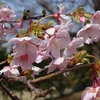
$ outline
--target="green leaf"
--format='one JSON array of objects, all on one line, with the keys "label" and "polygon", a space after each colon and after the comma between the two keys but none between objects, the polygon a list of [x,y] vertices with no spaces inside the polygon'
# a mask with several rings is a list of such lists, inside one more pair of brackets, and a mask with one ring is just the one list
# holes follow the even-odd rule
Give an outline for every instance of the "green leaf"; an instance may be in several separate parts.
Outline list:
[{"label": "green leaf", "polygon": [[79,16],[75,16],[76,21],[79,23],[80,23]]},{"label": "green leaf", "polygon": [[88,13],[85,13],[82,15],[88,19],[91,19],[92,18],[92,14]]},{"label": "green leaf", "polygon": [[8,55],[7,62],[10,64],[13,58],[13,56],[9,54]]},{"label": "green leaf", "polygon": [[54,22],[55,21],[50,21],[42,25],[42,29],[48,29],[50,26],[51,28],[51,26]]},{"label": "green leaf", "polygon": [[15,37],[22,37],[26,36],[26,31],[24,29]]}]

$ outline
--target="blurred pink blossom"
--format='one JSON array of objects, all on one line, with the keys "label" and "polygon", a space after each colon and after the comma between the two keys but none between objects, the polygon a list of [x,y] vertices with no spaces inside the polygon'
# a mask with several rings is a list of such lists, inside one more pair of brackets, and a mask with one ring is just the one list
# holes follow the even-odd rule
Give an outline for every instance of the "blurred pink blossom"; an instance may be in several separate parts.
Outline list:
[{"label": "blurred pink blossom", "polygon": [[3,7],[5,8],[1,8],[0,11],[0,21],[5,20],[9,20],[13,19],[16,15],[14,11],[10,8]]},{"label": "blurred pink blossom", "polygon": [[6,77],[7,76],[13,74],[17,74],[18,76],[19,72],[16,65],[16,68],[15,66],[13,67],[10,66],[6,66],[1,70],[0,71],[1,74],[4,73]]},{"label": "blurred pink blossom", "polygon": [[19,38],[12,38],[9,42],[9,43],[14,44],[13,50],[13,54],[12,54],[14,57],[11,63],[11,66],[17,65],[15,66],[22,66],[20,67],[24,70],[28,69],[32,69],[32,65],[33,67],[32,63],[36,61],[37,55],[37,50],[38,50],[35,44],[34,45],[34,40],[32,38],[28,37],[23,37]]},{"label": "blurred pink blossom", "polygon": [[53,13],[53,17],[57,18],[60,23],[63,24],[67,23],[70,19],[69,18],[69,17],[64,14],[63,15],[64,8],[64,4],[58,4],[59,9],[58,13],[54,14]]},{"label": "blurred pink blossom", "polygon": [[[86,24],[83,28],[78,31],[77,36],[78,37],[83,37],[84,41],[84,42],[89,44],[89,42],[90,40],[90,44],[92,41],[98,41],[100,38],[100,25],[98,24]],[[87,41],[88,39],[89,41]]]}]

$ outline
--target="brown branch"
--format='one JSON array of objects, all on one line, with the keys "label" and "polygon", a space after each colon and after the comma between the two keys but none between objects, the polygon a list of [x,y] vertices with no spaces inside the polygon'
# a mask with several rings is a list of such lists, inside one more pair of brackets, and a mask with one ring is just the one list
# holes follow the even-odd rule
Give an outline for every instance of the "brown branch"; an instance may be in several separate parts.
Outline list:
[{"label": "brown branch", "polygon": [[16,95],[15,96],[13,92],[8,89],[10,88],[8,88],[1,82],[0,81],[0,86],[2,89],[2,90],[6,92],[9,97],[13,100],[20,100]]},{"label": "brown branch", "polygon": [[49,4],[51,3],[51,1],[47,2],[44,0],[39,1],[37,0],[37,3],[48,10],[52,15],[54,12],[52,8],[51,6],[50,8]]},{"label": "brown branch", "polygon": [[[40,15],[40,16],[28,17],[22,20],[26,20],[33,19],[37,20],[43,17],[46,17],[44,15]],[[1,23],[5,23],[3,22],[10,23],[17,23],[21,21],[19,20],[3,20],[1,21],[0,22]]]},{"label": "brown branch", "polygon": [[43,76],[33,80],[30,80],[30,83],[35,83],[45,80],[49,79],[53,77],[64,73],[67,72],[75,70],[82,68],[89,67],[90,67],[95,63],[91,63],[89,64],[79,65],[72,68],[68,68],[64,70],[53,73],[45,76]]},{"label": "brown branch", "polygon": [[41,91],[43,90],[39,90],[35,91],[33,89],[31,96],[31,100],[35,100],[35,99],[40,97],[44,97],[50,92],[56,89],[53,85],[52,87],[51,87],[48,89]]}]

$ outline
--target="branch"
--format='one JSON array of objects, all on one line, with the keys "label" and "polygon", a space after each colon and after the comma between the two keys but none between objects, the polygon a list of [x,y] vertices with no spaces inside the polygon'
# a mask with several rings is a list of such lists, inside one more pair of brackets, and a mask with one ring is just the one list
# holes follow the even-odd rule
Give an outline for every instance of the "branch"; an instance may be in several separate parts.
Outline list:
[{"label": "branch", "polygon": [[0,61],[0,65],[1,65],[6,63],[6,60],[1,62]]},{"label": "branch", "polygon": [[91,64],[79,65],[72,68],[68,68],[64,70],[53,73],[45,76],[43,76],[33,80],[30,80],[30,83],[35,83],[45,80],[49,79],[53,77],[64,73],[67,72],[75,70],[82,68],[89,67],[90,67],[95,63],[89,63]]},{"label": "branch", "polygon": [[[50,17],[52,17],[52,15],[45,15],[47,16],[43,15],[39,15],[41,16],[36,16],[24,18],[25,19],[22,18],[23,21],[26,20],[32,19],[39,20],[42,18],[42,19]],[[0,21],[0,23],[16,23],[20,22],[21,19],[17,20],[4,20]],[[71,14],[69,13],[65,13],[66,16],[71,16]]]},{"label": "branch", "polygon": [[53,86],[48,89],[44,90],[43,91],[34,87],[30,82],[30,80],[28,80],[27,83],[28,86],[32,92],[31,96],[31,100],[35,100],[35,99],[40,97],[44,97],[51,91],[57,89]]},{"label": "branch", "polygon": [[[46,17],[44,15],[40,15],[40,16],[29,17],[22,19],[25,20],[33,19],[37,20],[43,17]],[[1,23],[5,23],[3,22],[10,23],[17,23],[21,21],[19,20],[3,20],[1,21],[0,22]]]},{"label": "branch", "polygon": [[16,95],[15,96],[13,92],[8,89],[10,88],[7,88],[1,81],[0,83],[0,87],[1,87],[3,91],[5,91],[12,100],[20,100]]},{"label": "branch", "polygon": [[56,89],[53,85],[52,87],[51,87],[48,89],[41,91],[43,90],[39,90],[35,91],[34,90],[32,91],[31,100],[35,100],[35,99],[40,97],[44,97],[50,92]]},{"label": "branch", "polygon": [[43,2],[41,2],[37,0],[37,3],[48,10],[52,15],[54,12],[52,8],[52,7],[49,6],[49,5],[51,1],[47,2],[43,0],[40,0]]}]

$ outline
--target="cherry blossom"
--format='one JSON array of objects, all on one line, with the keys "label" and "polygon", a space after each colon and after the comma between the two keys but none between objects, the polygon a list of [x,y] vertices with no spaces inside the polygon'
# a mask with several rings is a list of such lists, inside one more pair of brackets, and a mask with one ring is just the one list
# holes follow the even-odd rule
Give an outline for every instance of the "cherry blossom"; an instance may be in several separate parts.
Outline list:
[{"label": "cherry blossom", "polygon": [[[90,20],[90,23],[87,23],[86,19],[88,20],[89,15],[86,13],[81,9],[75,10],[73,13],[69,14],[64,14],[64,5],[59,3],[58,8],[59,6],[59,11],[55,14],[47,16],[43,13],[43,19],[41,15],[39,18],[34,17],[30,17],[28,12],[24,12],[25,15],[22,16],[26,18],[21,18],[20,20],[16,20],[15,22],[19,22],[14,26],[11,22],[12,19],[16,16],[15,11],[14,11],[9,7],[4,6],[4,7],[0,6],[0,22],[1,20],[0,27],[0,39],[2,39],[6,36],[9,35],[13,35],[17,33],[17,28],[22,28],[23,26],[24,20],[28,20],[29,18],[29,23],[33,25],[27,29],[35,32],[36,32],[36,35],[32,36],[31,37],[29,31],[26,32],[25,36],[21,37],[22,36],[18,35],[14,38],[11,39],[7,42],[13,45],[13,52],[11,55],[11,60],[9,56],[8,55],[8,59],[5,61],[8,61],[9,65],[4,67],[1,71],[0,69],[0,75],[2,74],[6,76],[7,77],[12,77],[16,76],[18,80],[26,84],[30,87],[34,88],[35,87],[31,85],[30,78],[35,79],[35,75],[39,75],[40,72],[46,69],[47,69],[47,74],[48,74],[56,70],[62,70],[67,69],[67,67],[71,65],[71,67],[73,67],[72,65],[78,65],[84,63],[82,62],[75,61],[73,60],[77,60],[77,56],[84,55],[87,53],[82,52],[77,53],[77,49],[83,46],[85,42],[86,43],[89,44],[94,42],[98,42],[100,39],[100,11],[97,11]],[[100,99],[100,77],[96,76],[94,70],[91,78],[93,82],[93,86],[92,86],[88,88],[83,92],[81,100],[95,100]],[[79,21],[86,24],[78,31],[77,35],[78,36],[71,39],[71,38],[68,32],[72,30],[74,26],[71,20],[68,16],[69,15],[73,18],[75,12],[75,19],[78,12],[79,12],[83,11],[84,16],[80,14],[78,17]],[[51,26],[51,23],[48,22],[44,24],[41,23],[42,20],[49,17],[52,17],[57,18],[60,24],[58,25]],[[42,66],[42,68],[38,68],[38,64],[47,59],[51,59],[48,65]],[[65,76],[69,75],[70,71],[68,72],[61,71],[64,75]],[[38,21],[32,23],[32,19],[36,18]],[[19,69],[19,67],[20,69],[21,67],[22,71],[21,74]],[[28,72],[28,75],[27,75],[23,72]],[[41,33],[43,37],[43,38],[40,37]],[[33,63],[37,63],[37,66],[33,66],[36,65]],[[94,66],[91,65],[91,70]],[[86,56],[81,59],[84,60]],[[77,54],[74,56],[75,52]],[[33,90],[31,91],[35,93]]]},{"label": "cherry blossom", "polygon": [[69,57],[67,56],[71,56],[77,52],[77,48],[82,47],[84,44],[83,38],[81,37],[79,38],[75,38],[70,42],[68,46],[64,51],[63,55]]},{"label": "cherry blossom", "polygon": [[92,87],[90,87],[85,90],[82,95],[82,99],[80,100],[100,100],[96,98],[100,98],[100,86],[98,86],[94,88]]},{"label": "cherry blossom", "polygon": [[63,13],[64,8],[64,4],[58,4],[59,9],[58,13],[53,15],[53,17],[57,18],[60,23],[63,24],[64,24],[69,21],[69,17],[64,14]]},{"label": "cherry blossom", "polygon": [[0,21],[5,20],[9,20],[15,17],[16,15],[14,11],[10,8],[4,7],[5,8],[1,8],[0,11]]},{"label": "cherry blossom", "polygon": [[5,35],[13,35],[17,34],[18,30],[17,30],[16,26],[14,26],[10,28],[5,28],[3,29],[5,33]]},{"label": "cherry blossom", "polygon": [[49,54],[46,53],[46,51],[40,51],[39,49],[38,54],[38,55],[36,59],[36,63],[39,63],[43,61],[44,60],[48,59],[49,58],[53,59],[53,57]]},{"label": "cherry blossom", "polygon": [[64,57],[59,57],[59,58],[52,60],[52,62],[48,65],[44,67],[47,68],[48,68],[48,72],[47,73],[53,72],[57,67],[58,69],[62,70],[66,68],[68,63],[67,60],[66,61]]},{"label": "cherry blossom", "polygon": [[50,51],[52,55],[55,59],[56,58],[60,57],[60,50],[65,48],[69,46],[68,45],[70,42],[70,37],[68,33],[69,30],[68,23],[64,24],[66,25],[61,25],[59,29],[57,28],[58,29],[56,32],[56,28],[50,28],[46,30],[47,34],[49,34],[50,38],[47,39],[42,42],[41,43],[40,47],[42,48],[40,49],[48,49],[46,50],[47,54],[48,54]]},{"label": "cherry blossom", "polygon": [[93,16],[91,20],[91,23],[94,24],[99,24],[100,26],[100,11],[97,11]]},{"label": "cherry blossom", "polygon": [[93,41],[96,42],[98,42],[100,38],[100,11],[97,11],[92,17],[90,23],[91,24],[86,24],[83,28],[78,31],[77,36],[79,37],[83,37],[84,38],[84,42],[88,44],[93,43]]},{"label": "cherry blossom", "polygon": [[[82,29],[79,30],[77,34],[77,37],[83,37],[84,39],[84,42],[89,44],[90,43],[89,41],[96,41],[100,39],[100,25],[99,24],[87,24]],[[98,39],[96,40],[96,39]],[[88,41],[88,40],[90,40]]]},{"label": "cherry blossom", "polygon": [[[4,21],[7,20],[5,21],[13,19],[16,15],[14,11],[9,7],[4,6],[3,8],[0,8],[0,21]],[[0,34],[0,39],[3,39],[6,35],[11,34],[16,34],[17,33],[17,29],[15,27],[11,28],[7,28],[4,22],[2,23],[0,23],[0,31],[1,29]]]},{"label": "cherry blossom", "polygon": [[14,44],[13,50],[13,54],[12,54],[14,57],[11,63],[11,66],[17,65],[15,66],[22,66],[20,67],[24,70],[29,69],[31,69],[33,65],[31,64],[36,61],[37,54],[37,50],[38,50],[36,46],[33,42],[32,38],[28,37],[23,37],[19,38],[14,38],[9,41],[9,43]]},{"label": "cherry blossom", "polygon": [[10,66],[6,66],[1,70],[0,71],[1,74],[4,73],[6,77],[7,76],[11,76],[11,74],[14,75],[18,75],[19,73],[18,68],[17,70],[17,66],[12,67]]}]

